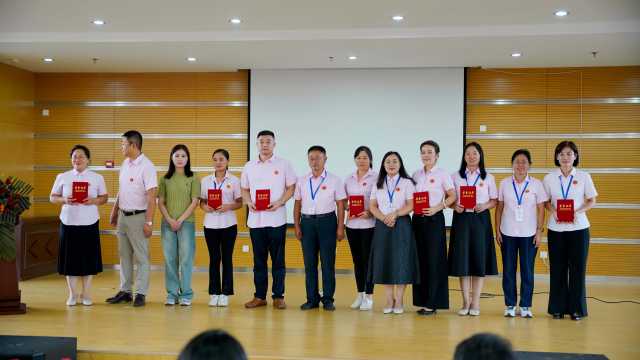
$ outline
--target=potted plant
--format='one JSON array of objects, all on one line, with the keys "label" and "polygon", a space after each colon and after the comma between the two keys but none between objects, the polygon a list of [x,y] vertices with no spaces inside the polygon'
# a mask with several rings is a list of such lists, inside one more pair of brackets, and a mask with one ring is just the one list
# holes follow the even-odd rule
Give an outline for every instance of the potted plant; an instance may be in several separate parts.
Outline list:
[{"label": "potted plant", "polygon": [[20,302],[20,292],[18,288],[18,282],[16,260],[16,240],[15,227],[19,220],[21,214],[31,206],[29,195],[33,189],[31,185],[21,180],[9,176],[6,180],[0,179],[0,275],[0,314],[13,314],[26,312],[26,305]]}]

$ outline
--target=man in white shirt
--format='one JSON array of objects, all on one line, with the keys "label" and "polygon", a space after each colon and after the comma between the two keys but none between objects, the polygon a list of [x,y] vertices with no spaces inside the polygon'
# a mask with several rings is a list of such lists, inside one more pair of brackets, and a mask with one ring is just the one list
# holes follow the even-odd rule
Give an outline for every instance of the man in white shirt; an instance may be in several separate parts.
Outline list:
[{"label": "man in white shirt", "polygon": [[142,152],[142,136],[138,131],[130,130],[123,134],[121,148],[123,154],[126,158],[121,165],[119,180],[119,192],[111,214],[110,223],[117,227],[118,246],[121,266],[119,293],[105,301],[112,304],[132,301],[133,275],[134,259],[138,265],[136,280],[136,293],[133,306],[144,306],[149,284],[149,273],[150,265],[148,239],[152,234],[154,213],[156,206],[156,196],[158,187],[156,170],[153,164]]}]

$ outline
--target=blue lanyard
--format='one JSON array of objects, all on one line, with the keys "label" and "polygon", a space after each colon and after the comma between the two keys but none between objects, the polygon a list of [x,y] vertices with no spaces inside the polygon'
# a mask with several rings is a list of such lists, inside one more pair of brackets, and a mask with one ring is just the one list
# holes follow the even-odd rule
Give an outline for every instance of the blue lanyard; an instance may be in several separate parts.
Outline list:
[{"label": "blue lanyard", "polygon": [[398,178],[396,182],[391,191],[389,191],[388,179],[389,178],[385,177],[385,183],[387,187],[387,192],[390,204],[391,206],[393,203],[393,198],[395,194],[395,189],[398,185],[401,179],[401,178],[398,174]]},{"label": "blue lanyard", "polygon": [[222,187],[225,181],[226,181],[226,176],[220,184],[219,187],[217,187],[217,183],[215,178],[214,176],[214,181],[213,186],[214,184],[214,190],[221,189],[222,189]]},{"label": "blue lanyard", "polygon": [[522,203],[524,194],[528,186],[529,182],[529,180],[527,180],[523,189],[520,195],[518,194],[516,186],[514,179],[512,179],[512,183],[514,191],[517,201],[518,206],[520,206]]},{"label": "blue lanyard", "polygon": [[326,169],[323,174],[325,176],[321,176],[321,180],[314,192],[312,185],[312,175],[309,179],[309,185],[311,197],[314,202],[316,197],[316,196],[321,186],[325,180],[326,178]]},{"label": "blue lanyard", "polygon": [[[475,186],[480,178],[481,174],[478,174],[478,175],[473,183],[472,187],[473,186]],[[468,179],[469,178],[465,176],[465,180],[467,184],[467,186],[469,186]]]},{"label": "blue lanyard", "polygon": [[563,199],[567,199],[569,192],[571,186],[573,181],[574,176],[572,174],[570,177],[569,182],[566,189],[566,193],[562,182],[562,177],[560,174],[559,178],[561,190],[563,198]]}]

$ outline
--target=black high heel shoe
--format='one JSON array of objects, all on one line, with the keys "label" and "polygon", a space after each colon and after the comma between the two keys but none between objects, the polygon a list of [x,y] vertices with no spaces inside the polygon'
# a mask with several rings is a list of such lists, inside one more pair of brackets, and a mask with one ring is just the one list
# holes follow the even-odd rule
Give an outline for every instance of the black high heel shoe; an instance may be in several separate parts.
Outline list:
[{"label": "black high heel shoe", "polygon": [[417,313],[418,315],[425,316],[435,315],[437,312],[437,310],[436,309],[428,310],[423,308],[417,311]]}]

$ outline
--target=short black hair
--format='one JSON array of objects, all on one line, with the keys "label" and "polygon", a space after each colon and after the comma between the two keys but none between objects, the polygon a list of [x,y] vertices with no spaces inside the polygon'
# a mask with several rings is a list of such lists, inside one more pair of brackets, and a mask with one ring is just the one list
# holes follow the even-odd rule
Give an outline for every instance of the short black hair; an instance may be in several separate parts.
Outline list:
[{"label": "short black hair", "polygon": [[557,158],[560,153],[563,149],[568,147],[573,151],[575,155],[575,159],[573,163],[573,166],[578,166],[579,162],[579,154],[577,145],[572,141],[565,140],[565,141],[560,142],[556,147],[554,153],[554,163],[556,166],[560,166],[560,164]]},{"label": "short black hair", "polygon": [[511,344],[509,341],[497,335],[489,333],[478,333],[460,342],[456,347],[453,359],[456,360],[514,360],[515,358]]},{"label": "short black hair", "polygon": [[258,138],[261,136],[270,136],[275,139],[275,135],[273,131],[269,130],[260,130],[262,131],[258,132],[257,137]]},{"label": "short black hair", "polygon": [[527,159],[530,165],[532,162],[530,151],[527,149],[517,149],[513,154],[511,158],[511,162],[513,163],[513,162],[517,156],[522,155],[524,155]]},{"label": "short black hair", "polygon": [[219,359],[230,360],[247,360],[247,356],[241,344],[230,334],[223,330],[216,329],[205,331],[192,338],[182,350],[178,356],[178,360],[215,360]]},{"label": "short black hair", "polygon": [[68,156],[72,157],[74,152],[77,150],[82,150],[85,154],[85,155],[89,160],[91,157],[90,151],[86,146],[82,145],[74,145],[70,152],[70,155]]},{"label": "short black hair", "polygon": [[141,133],[135,130],[129,130],[122,135],[122,137],[126,138],[129,143],[135,146],[140,150],[142,150],[142,148],[143,138]]},{"label": "short black hair", "polygon": [[373,162],[373,158],[372,153],[369,147],[362,145],[358,147],[357,147],[354,153],[354,159],[358,157],[361,152],[365,152],[366,154],[369,158],[369,167],[372,168]]},{"label": "short black hair", "polygon": [[326,150],[323,146],[317,145],[312,145],[308,150],[307,154],[309,154],[313,151],[318,151],[326,155]]},{"label": "short black hair", "polygon": [[419,148],[420,152],[422,149],[422,147],[426,145],[431,146],[435,149],[436,154],[439,154],[440,152],[440,148],[438,144],[434,141],[432,140],[429,140],[422,142]]}]

